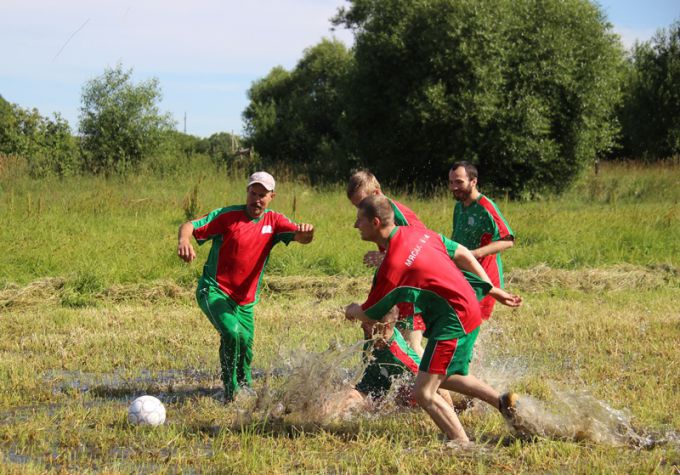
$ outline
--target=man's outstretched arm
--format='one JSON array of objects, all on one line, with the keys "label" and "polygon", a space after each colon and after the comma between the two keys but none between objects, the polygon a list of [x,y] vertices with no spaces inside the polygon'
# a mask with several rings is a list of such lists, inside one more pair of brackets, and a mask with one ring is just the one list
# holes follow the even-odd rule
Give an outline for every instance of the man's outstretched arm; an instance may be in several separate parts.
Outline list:
[{"label": "man's outstretched arm", "polygon": [[[459,245],[455,252],[453,260],[459,268],[470,272],[476,275],[483,280],[493,285],[487,274],[474,256],[473,253],[463,246]],[[521,296],[511,294],[499,288],[494,286],[491,290],[488,295],[492,297],[500,303],[510,307],[519,307],[522,302]]]}]

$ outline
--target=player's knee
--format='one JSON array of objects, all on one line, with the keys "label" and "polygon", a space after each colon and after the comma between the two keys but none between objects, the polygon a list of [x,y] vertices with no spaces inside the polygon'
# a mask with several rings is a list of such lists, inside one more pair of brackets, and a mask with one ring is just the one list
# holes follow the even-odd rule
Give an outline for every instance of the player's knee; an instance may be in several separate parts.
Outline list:
[{"label": "player's knee", "polygon": [[426,390],[426,388],[417,386],[414,390],[414,395],[415,399],[419,406],[424,407],[428,406],[433,403],[434,396],[431,392]]}]

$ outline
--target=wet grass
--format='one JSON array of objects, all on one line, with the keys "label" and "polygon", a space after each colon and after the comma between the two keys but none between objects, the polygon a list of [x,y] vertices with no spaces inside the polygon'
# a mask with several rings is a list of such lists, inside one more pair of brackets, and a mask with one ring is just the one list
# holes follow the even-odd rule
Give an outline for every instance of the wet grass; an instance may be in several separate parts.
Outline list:
[{"label": "wet grass", "polygon": [[[223,405],[217,369],[217,335],[190,299],[190,287],[172,295],[159,290],[154,301],[145,300],[153,285],[122,291],[102,289],[94,306],[68,307],[46,292],[45,299],[4,307],[0,325],[0,449],[3,471],[29,473],[70,471],[120,473],[140,472],[341,473],[421,472],[425,466],[430,473],[564,472],[577,473],[673,473],[680,464],[680,445],[671,439],[680,427],[679,371],[680,315],[675,304],[680,296],[676,279],[666,286],[654,283],[639,289],[639,281],[622,279],[631,272],[650,277],[654,271],[641,267],[572,274],[568,280],[562,270],[535,269],[545,282],[562,282],[541,288],[524,275],[510,276],[516,288],[526,294],[526,307],[516,311],[501,308],[483,329],[478,360],[474,363],[479,373],[503,389],[511,388],[549,403],[556,391],[583,391],[628,415],[635,430],[661,443],[648,449],[566,438],[516,439],[497,414],[478,406],[461,414],[462,421],[478,446],[464,450],[445,447],[432,423],[418,410],[372,414],[350,420],[300,426],[250,416],[244,424],[242,405]],[[368,280],[336,277],[298,278],[271,277],[256,312],[255,389],[263,393],[265,383],[285,382],[290,354],[324,352],[334,341],[346,346],[358,340],[359,329],[343,320],[339,306],[364,294]],[[154,394],[162,398],[169,414],[166,425],[156,428],[130,426],[126,421],[127,406],[138,394]],[[610,282],[618,272],[621,284],[601,290],[601,282]]]}]

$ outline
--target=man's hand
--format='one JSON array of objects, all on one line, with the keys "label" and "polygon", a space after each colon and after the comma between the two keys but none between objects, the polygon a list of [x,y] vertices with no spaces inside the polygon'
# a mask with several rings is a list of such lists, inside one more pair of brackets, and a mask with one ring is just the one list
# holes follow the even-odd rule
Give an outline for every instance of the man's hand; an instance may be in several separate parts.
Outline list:
[{"label": "man's hand", "polygon": [[345,308],[345,318],[351,321],[358,320],[363,323],[368,324],[372,326],[377,322],[370,318],[365,314],[360,305],[356,303],[352,303]]},{"label": "man's hand", "polygon": [[371,267],[379,267],[383,260],[384,260],[385,254],[384,252],[376,251],[370,251],[365,254],[363,258],[363,262],[366,266]]},{"label": "man's hand", "polygon": [[296,230],[294,240],[302,244],[307,244],[313,240],[314,228],[312,224],[303,223],[299,223]]},{"label": "man's hand", "polygon": [[520,296],[511,294],[497,287],[493,287],[489,294],[491,296],[500,303],[507,306],[515,308],[521,306],[522,302],[522,298]]},{"label": "man's hand", "polygon": [[191,241],[186,241],[180,240],[178,244],[177,255],[184,261],[188,263],[192,261],[196,258],[196,254],[193,247],[190,242]]},{"label": "man's hand", "polygon": [[352,303],[345,308],[345,318],[351,321],[360,320],[359,315],[364,313],[363,312],[360,305],[356,303]]}]

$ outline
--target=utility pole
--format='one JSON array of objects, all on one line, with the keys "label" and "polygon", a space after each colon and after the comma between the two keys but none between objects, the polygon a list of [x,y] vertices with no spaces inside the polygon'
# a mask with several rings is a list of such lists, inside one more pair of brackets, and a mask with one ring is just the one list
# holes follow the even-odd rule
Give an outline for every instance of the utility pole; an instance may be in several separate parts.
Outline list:
[{"label": "utility pole", "polygon": [[187,114],[185,110],[184,117],[184,133],[185,135],[187,130],[186,128],[186,124]]}]

